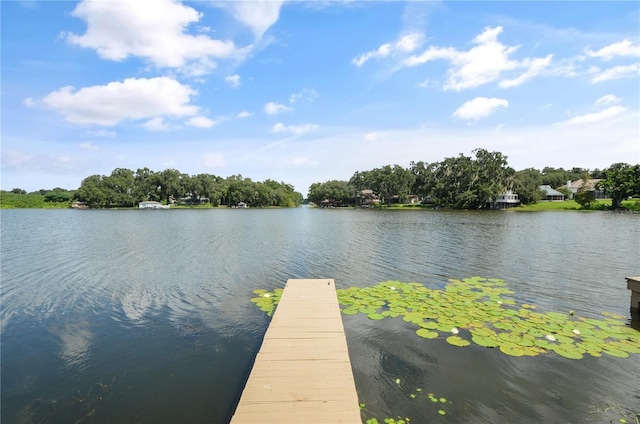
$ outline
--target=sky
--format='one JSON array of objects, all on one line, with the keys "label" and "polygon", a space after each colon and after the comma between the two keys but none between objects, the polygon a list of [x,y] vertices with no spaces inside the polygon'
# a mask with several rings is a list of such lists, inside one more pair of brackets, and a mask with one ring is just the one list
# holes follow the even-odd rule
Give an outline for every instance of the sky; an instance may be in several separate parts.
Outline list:
[{"label": "sky", "polygon": [[246,1],[103,0],[99,1],[1,1],[1,150],[0,187],[4,190],[75,189],[90,175],[109,175],[115,168],[163,170],[172,168],[187,174],[241,175],[256,181],[271,179],[288,183],[306,196],[310,184],[336,179],[347,180],[356,172],[394,164],[409,167],[411,161],[437,162],[461,154],[470,156],[476,147],[503,153],[513,169],[552,167],[602,169],[618,162],[640,164],[640,4],[635,1],[496,1]]}]

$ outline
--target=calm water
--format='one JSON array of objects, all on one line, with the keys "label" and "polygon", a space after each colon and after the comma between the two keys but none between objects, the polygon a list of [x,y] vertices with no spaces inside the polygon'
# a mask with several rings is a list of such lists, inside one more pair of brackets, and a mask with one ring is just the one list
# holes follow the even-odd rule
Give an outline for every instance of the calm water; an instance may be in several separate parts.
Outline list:
[{"label": "calm water", "polygon": [[[320,210],[305,207],[287,210],[195,210],[139,211],[4,210],[1,214],[1,417],[3,423],[225,423],[230,419],[270,319],[249,302],[254,288],[278,289],[290,278],[334,278],[338,287],[366,286],[390,279],[420,282],[431,288],[443,288],[448,279],[479,275],[507,280],[518,301],[536,304],[541,311],[575,311],[576,315],[598,317],[603,310],[629,316],[629,295],[624,277],[640,274],[640,216],[599,213],[499,213],[346,210]],[[640,354],[624,360],[606,356],[573,361],[554,355],[516,358],[473,345],[461,350],[442,341],[416,338],[414,326],[397,318],[374,322],[359,315],[343,317],[358,391],[370,417],[411,417],[411,423],[438,422],[534,422],[557,423],[607,422],[640,413]],[[417,387],[450,400],[442,418],[430,401],[412,399],[407,395]]]}]

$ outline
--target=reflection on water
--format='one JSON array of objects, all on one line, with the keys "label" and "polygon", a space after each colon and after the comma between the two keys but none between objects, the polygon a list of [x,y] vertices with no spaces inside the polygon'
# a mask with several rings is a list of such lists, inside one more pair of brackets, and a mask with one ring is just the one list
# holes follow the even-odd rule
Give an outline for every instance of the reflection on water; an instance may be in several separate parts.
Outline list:
[{"label": "reflection on water", "polygon": [[[541,310],[575,311],[576,315],[599,317],[603,310],[628,316],[629,297],[624,277],[640,274],[640,217],[599,213],[495,213],[347,210],[318,210],[305,207],[293,210],[65,211],[53,210],[2,210],[1,398],[3,422],[225,422],[231,416],[269,320],[249,302],[252,290],[281,288],[288,278],[334,278],[339,288],[366,286],[390,279],[421,282],[431,288],[443,288],[448,279],[477,275],[505,279],[519,301],[536,304]],[[640,355],[625,359],[606,357],[572,361],[552,355],[530,358],[511,358],[494,350],[472,346],[461,350],[442,341],[416,338],[414,326],[397,319],[372,321],[360,316],[343,316],[359,395],[369,412],[380,417],[406,415],[414,422],[609,422],[640,410]],[[428,398],[410,397],[417,387],[448,399],[446,416],[439,416]],[[599,240],[616,241],[612,246]]]}]

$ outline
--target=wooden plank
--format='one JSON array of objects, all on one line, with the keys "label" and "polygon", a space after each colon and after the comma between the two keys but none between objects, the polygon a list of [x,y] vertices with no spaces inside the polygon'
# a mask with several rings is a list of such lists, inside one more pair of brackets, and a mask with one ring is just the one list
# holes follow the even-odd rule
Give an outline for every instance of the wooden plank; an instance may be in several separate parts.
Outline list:
[{"label": "wooden plank", "polygon": [[333,280],[289,280],[267,331],[242,395],[231,422],[233,424],[256,423],[347,423],[360,424],[361,420],[356,391],[344,331]]}]

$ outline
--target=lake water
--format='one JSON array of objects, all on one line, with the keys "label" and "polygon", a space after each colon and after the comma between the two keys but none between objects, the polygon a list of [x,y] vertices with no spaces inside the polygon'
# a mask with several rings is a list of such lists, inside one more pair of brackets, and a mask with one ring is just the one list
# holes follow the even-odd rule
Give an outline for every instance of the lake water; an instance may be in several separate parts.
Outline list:
[{"label": "lake water", "polygon": [[[629,317],[629,297],[624,277],[640,275],[640,216],[605,213],[553,212],[528,213],[488,212],[325,210],[303,207],[296,209],[251,210],[2,210],[1,215],[1,417],[3,423],[226,423],[230,420],[270,319],[250,302],[253,290],[282,288],[288,278],[334,278],[338,288],[365,287],[388,279],[421,283],[430,288],[444,288],[448,279],[478,276],[505,279],[519,302],[536,304],[539,311],[575,311],[576,315],[600,318],[603,310]],[[553,354],[517,358],[474,345],[458,349],[441,339],[428,340],[415,337],[415,326],[398,318],[373,321],[361,314],[343,317],[356,384],[366,417],[409,417],[412,423],[437,422],[508,423],[555,423],[614,422],[640,414],[640,354],[626,359],[607,356],[572,361]],[[449,400],[444,417],[431,402],[408,397],[415,387]]]}]

